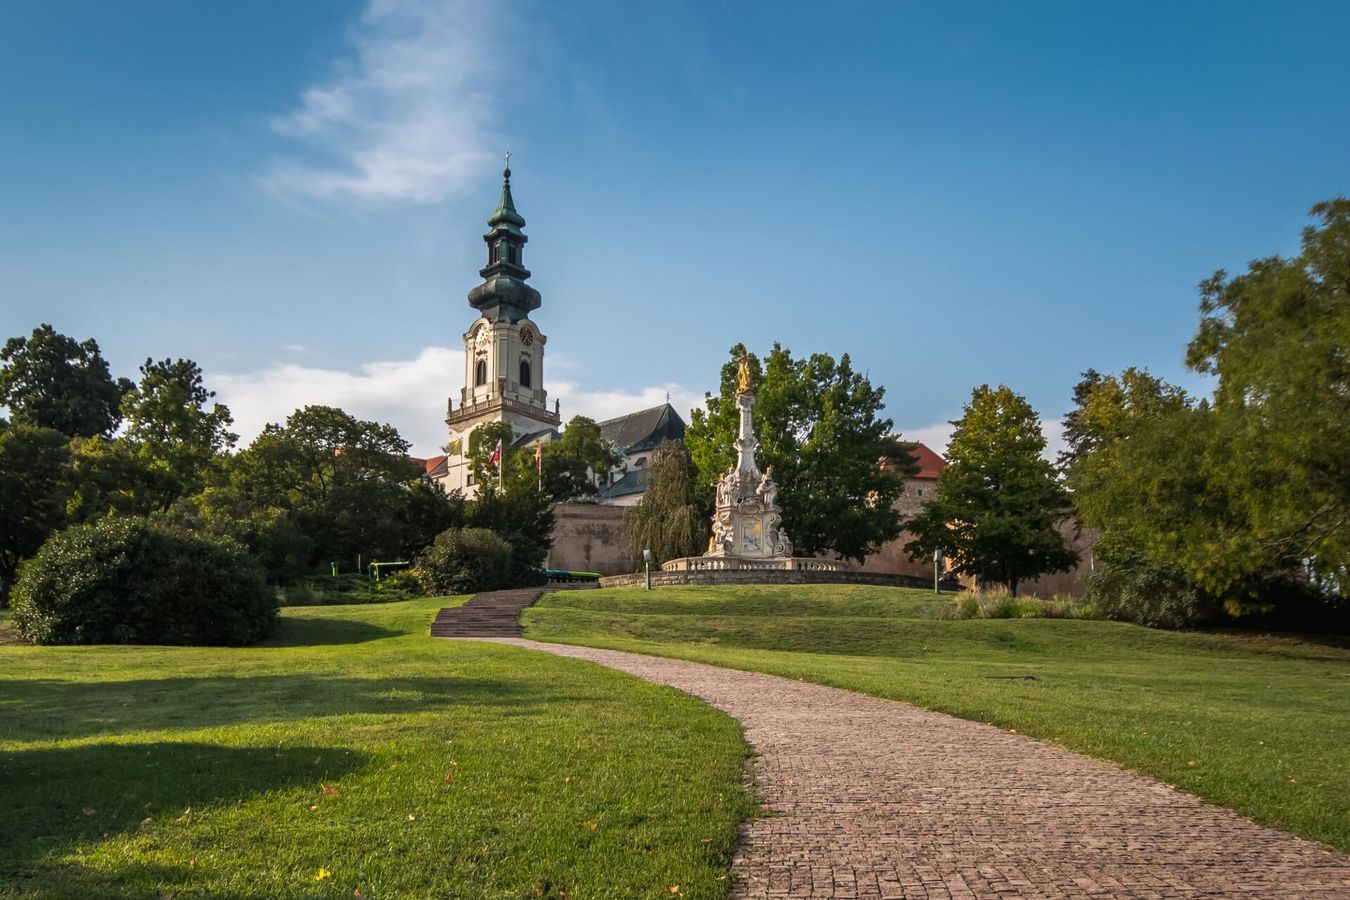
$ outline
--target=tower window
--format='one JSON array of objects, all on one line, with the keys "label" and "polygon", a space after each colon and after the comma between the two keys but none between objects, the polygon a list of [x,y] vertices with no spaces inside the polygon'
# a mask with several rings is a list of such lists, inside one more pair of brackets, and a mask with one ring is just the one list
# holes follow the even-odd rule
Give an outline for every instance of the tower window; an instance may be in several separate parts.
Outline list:
[{"label": "tower window", "polygon": [[480,359],[476,362],[475,369],[475,386],[484,386],[487,382],[487,368],[485,360]]},{"label": "tower window", "polygon": [[532,375],[530,362],[527,360],[521,360],[519,374],[519,383],[522,388],[532,388],[531,374]]}]

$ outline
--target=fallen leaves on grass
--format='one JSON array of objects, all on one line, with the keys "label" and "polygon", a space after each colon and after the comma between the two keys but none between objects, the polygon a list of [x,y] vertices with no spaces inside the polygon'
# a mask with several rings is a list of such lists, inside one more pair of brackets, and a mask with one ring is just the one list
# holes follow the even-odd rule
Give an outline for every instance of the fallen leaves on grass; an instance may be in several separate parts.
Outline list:
[{"label": "fallen leaves on grass", "polygon": [[320,867],[314,877],[315,882],[319,882],[332,877],[332,872],[326,869],[327,868]]},{"label": "fallen leaves on grass", "polygon": [[340,796],[336,787],[332,786],[322,786],[321,793],[323,797],[332,798],[337,798]]},{"label": "fallen leaves on grass", "polygon": [[84,816],[91,816],[96,813],[96,809],[90,806],[86,806],[81,809]]},{"label": "fallen leaves on grass", "polygon": [[588,822],[586,824],[590,831],[594,831],[598,830],[599,826],[599,822]]}]

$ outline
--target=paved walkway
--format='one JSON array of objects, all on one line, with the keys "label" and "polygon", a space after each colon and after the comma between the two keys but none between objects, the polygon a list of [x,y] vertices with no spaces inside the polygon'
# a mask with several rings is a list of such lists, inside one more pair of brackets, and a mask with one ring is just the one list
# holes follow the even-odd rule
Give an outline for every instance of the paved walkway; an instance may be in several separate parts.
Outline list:
[{"label": "paved walkway", "polygon": [[873,897],[916,898],[1105,897],[1154,898],[1232,896],[1277,898],[1350,897],[1350,856],[1264,827],[1150,779],[997,728],[843,690],[695,663],[605,650],[503,638],[500,643],[585,659],[689,692],[743,722],[749,743],[761,754],[753,767],[757,792],[773,815],[748,822],[733,867],[736,897]]}]

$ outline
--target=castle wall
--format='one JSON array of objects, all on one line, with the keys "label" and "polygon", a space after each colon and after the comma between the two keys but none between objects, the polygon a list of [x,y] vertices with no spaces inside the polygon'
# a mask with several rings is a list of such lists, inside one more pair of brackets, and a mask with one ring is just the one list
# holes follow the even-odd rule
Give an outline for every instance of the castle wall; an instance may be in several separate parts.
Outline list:
[{"label": "castle wall", "polygon": [[594,572],[603,575],[617,575],[631,572],[628,561],[629,543],[628,534],[623,523],[623,507],[609,505],[566,503],[554,507],[555,523],[552,545],[546,563],[546,568],[555,569]]}]

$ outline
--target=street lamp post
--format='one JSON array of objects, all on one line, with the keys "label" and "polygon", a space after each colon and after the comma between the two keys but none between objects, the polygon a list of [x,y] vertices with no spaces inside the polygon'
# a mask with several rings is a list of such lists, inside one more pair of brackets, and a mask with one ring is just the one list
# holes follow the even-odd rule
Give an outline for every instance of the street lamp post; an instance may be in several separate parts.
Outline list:
[{"label": "street lamp post", "polygon": [[939,548],[934,550],[933,558],[934,568],[934,590],[935,594],[939,594],[939,572],[943,557],[942,550]]},{"label": "street lamp post", "polygon": [[653,560],[653,556],[652,551],[648,549],[643,549],[643,558],[646,575],[646,589],[650,591],[652,587],[651,568],[651,564]]}]

